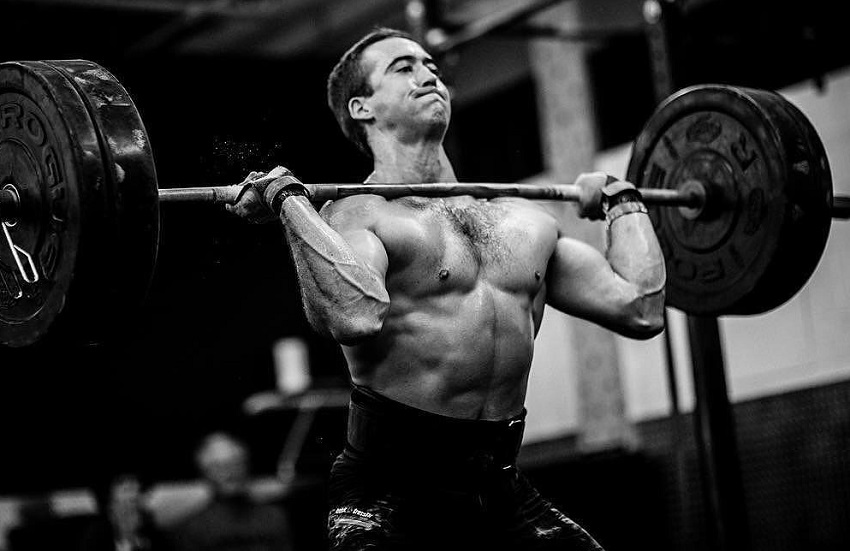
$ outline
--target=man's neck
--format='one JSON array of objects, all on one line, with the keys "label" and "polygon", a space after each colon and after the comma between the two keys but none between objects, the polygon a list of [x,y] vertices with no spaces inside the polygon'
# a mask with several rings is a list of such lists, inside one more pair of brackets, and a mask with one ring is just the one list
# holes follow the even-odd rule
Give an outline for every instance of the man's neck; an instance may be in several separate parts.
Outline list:
[{"label": "man's neck", "polygon": [[409,145],[396,142],[391,144],[373,144],[374,160],[374,170],[366,180],[366,183],[418,183],[441,182],[456,182],[456,177],[454,171],[441,143],[431,142]]}]

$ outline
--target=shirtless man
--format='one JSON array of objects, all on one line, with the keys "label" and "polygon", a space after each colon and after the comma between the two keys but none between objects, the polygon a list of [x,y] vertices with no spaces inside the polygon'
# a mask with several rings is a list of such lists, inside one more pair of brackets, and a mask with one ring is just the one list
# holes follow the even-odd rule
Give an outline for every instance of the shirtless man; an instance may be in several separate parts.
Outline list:
[{"label": "shirtless man", "polygon": [[[291,176],[275,180],[259,178],[231,211],[254,220],[271,211],[282,220],[300,286],[304,310],[313,328],[342,345],[353,386],[346,447],[333,466],[330,483],[329,539],[332,549],[600,549],[594,539],[537,493],[514,465],[524,429],[524,404],[536,333],[547,305],[634,338],[651,338],[663,329],[665,266],[653,229],[635,187],[596,173],[580,175],[577,183],[583,190],[578,212],[586,218],[607,218],[609,245],[605,256],[589,245],[561,235],[557,221],[541,204],[515,198],[481,200],[463,196],[444,199],[408,198],[389,200],[366,193],[325,204],[317,214],[306,190]],[[328,79],[328,101],[344,133],[374,161],[374,170],[365,183],[453,182],[457,180],[442,145],[451,114],[450,97],[432,57],[406,34],[383,28],[364,37],[343,56]]]}]

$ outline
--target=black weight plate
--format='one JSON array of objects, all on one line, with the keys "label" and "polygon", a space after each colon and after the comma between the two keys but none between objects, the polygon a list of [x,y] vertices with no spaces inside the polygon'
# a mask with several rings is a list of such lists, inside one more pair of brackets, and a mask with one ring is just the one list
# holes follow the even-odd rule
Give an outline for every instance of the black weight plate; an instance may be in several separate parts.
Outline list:
[{"label": "black weight plate", "polygon": [[663,102],[636,139],[627,177],[640,187],[678,188],[689,180],[697,180],[707,187],[710,203],[700,216],[693,218],[681,210],[663,207],[649,209],[664,252],[668,270],[667,303],[688,313],[705,315],[756,314],[778,307],[799,290],[811,274],[823,250],[831,219],[825,206],[831,203],[831,179],[822,146],[808,121],[792,114],[785,99],[771,92],[720,85],[700,85],[684,89]]},{"label": "black weight plate", "polygon": [[101,151],[109,184],[109,220],[114,229],[114,242],[107,261],[102,268],[108,275],[101,291],[116,315],[115,322],[137,311],[149,288],[155,270],[160,230],[158,187],[154,160],[149,138],[137,108],[126,89],[111,73],[98,64],[83,60],[48,61],[47,63],[66,75],[79,92],[90,113],[101,144]]},{"label": "black weight plate", "polygon": [[40,279],[34,283],[27,283],[19,272],[5,238],[0,245],[0,343],[15,347],[30,345],[44,338],[71,309],[73,291],[78,282],[80,270],[103,243],[103,195],[106,183],[99,143],[93,124],[78,94],[63,76],[41,62],[10,62],[0,64],[0,187],[14,187],[21,199],[21,211],[15,224],[7,227],[14,243],[32,256]]}]

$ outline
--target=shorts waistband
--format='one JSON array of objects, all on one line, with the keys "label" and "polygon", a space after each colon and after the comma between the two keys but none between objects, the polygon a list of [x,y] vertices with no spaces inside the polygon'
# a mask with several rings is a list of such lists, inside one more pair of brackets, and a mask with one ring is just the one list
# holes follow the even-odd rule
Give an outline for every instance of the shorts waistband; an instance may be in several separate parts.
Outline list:
[{"label": "shorts waistband", "polygon": [[392,458],[402,456],[414,460],[419,459],[427,461],[452,462],[484,461],[502,467],[514,464],[521,444],[525,426],[525,409],[515,417],[499,421],[459,419],[429,412],[397,402],[364,387],[354,385],[352,390],[348,421],[348,447],[359,453],[367,456]]}]

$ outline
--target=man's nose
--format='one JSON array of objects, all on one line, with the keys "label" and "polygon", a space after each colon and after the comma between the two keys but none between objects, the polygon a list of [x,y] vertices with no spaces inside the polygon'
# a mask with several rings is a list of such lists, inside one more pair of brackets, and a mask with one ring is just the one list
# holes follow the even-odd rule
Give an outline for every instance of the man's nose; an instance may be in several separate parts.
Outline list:
[{"label": "man's nose", "polygon": [[427,86],[437,86],[438,79],[437,75],[426,66],[425,65],[421,65],[418,71],[417,78],[418,85],[422,87]]}]

